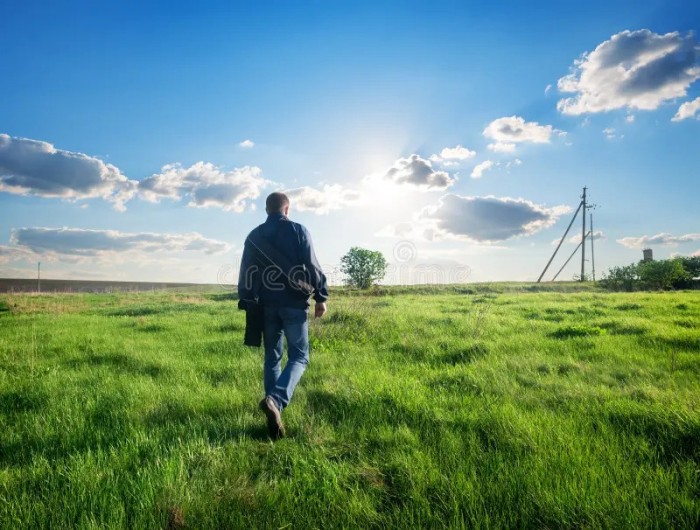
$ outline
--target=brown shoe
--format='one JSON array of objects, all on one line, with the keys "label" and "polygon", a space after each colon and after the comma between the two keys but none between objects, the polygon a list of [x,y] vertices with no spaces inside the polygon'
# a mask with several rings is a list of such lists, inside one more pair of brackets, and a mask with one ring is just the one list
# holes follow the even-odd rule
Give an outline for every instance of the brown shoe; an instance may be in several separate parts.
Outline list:
[{"label": "brown shoe", "polygon": [[281,414],[274,401],[269,395],[260,402],[259,407],[267,415],[267,423],[269,436],[274,440],[275,440],[285,437],[285,431],[283,423],[282,424]]}]

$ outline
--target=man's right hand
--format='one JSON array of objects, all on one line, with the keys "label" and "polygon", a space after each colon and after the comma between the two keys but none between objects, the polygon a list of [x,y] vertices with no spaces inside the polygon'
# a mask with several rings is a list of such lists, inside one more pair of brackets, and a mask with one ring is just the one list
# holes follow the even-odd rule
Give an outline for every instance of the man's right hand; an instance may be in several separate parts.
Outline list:
[{"label": "man's right hand", "polygon": [[320,318],[326,313],[327,309],[326,303],[324,302],[317,302],[315,305],[315,313],[314,311],[315,318]]}]

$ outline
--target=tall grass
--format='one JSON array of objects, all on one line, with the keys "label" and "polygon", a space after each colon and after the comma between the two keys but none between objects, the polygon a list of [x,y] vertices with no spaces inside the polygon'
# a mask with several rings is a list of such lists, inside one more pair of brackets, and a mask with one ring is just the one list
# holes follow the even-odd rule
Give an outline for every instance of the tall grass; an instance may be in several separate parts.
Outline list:
[{"label": "tall grass", "polygon": [[384,289],[371,295],[342,291],[331,300],[328,317],[311,322],[312,361],[284,418],[290,437],[272,444],[256,404],[262,395],[261,351],[242,347],[243,315],[229,296],[213,293],[159,293],[29,296],[12,295],[0,298],[0,528],[310,528],[515,527],[696,528],[700,521],[700,293],[530,292],[526,287]]}]

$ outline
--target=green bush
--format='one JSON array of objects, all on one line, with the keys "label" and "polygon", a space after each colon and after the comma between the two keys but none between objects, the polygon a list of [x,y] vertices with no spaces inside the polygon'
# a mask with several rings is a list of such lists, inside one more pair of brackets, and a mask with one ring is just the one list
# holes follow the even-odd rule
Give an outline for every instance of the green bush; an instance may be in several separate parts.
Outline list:
[{"label": "green bush", "polygon": [[604,276],[600,283],[604,288],[615,291],[625,291],[630,292],[639,287],[639,279],[638,266],[635,264],[624,266],[620,266],[612,267]]},{"label": "green bush", "polygon": [[690,257],[679,257],[675,259],[680,262],[684,268],[692,278],[700,278],[700,256],[694,256]]},{"label": "green bush", "polygon": [[700,275],[700,258],[694,257],[681,257],[666,260],[646,261],[641,261],[636,264],[612,267],[600,282],[601,287],[615,291],[656,290],[665,290],[689,288],[694,285],[693,278]]},{"label": "green bush", "polygon": [[637,270],[644,289],[651,290],[667,290],[684,287],[691,279],[689,272],[685,270],[681,261],[677,259],[670,260],[648,261],[639,262]]}]

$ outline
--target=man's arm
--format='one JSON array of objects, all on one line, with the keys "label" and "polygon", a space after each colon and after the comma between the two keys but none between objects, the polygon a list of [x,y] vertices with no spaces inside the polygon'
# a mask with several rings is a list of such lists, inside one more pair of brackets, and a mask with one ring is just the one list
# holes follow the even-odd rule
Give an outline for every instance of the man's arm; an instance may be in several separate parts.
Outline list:
[{"label": "man's arm", "polygon": [[239,301],[257,301],[258,295],[256,284],[256,275],[259,274],[258,267],[254,256],[254,252],[246,237],[240,265],[238,283],[238,295]]},{"label": "man's arm", "polygon": [[309,280],[311,285],[314,289],[313,297],[316,303],[315,316],[320,317],[325,313],[326,309],[325,301],[328,299],[328,289],[326,276],[323,272],[315,254],[310,234],[306,228],[302,226],[302,256],[303,262],[309,274]]}]

